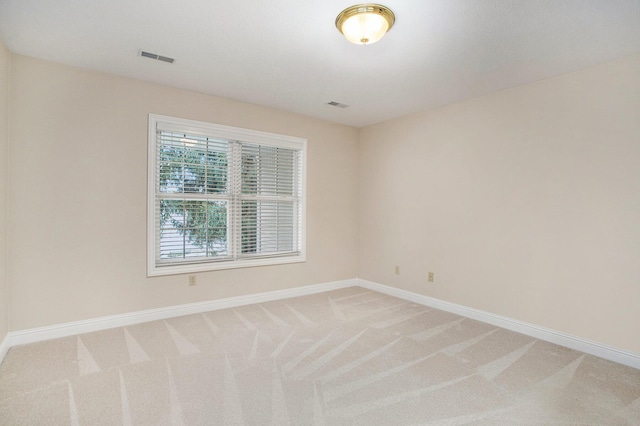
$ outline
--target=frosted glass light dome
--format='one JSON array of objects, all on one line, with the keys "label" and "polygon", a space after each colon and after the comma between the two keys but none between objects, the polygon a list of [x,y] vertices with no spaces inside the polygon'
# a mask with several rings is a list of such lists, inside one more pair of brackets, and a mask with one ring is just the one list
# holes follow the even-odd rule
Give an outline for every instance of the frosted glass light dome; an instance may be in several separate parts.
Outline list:
[{"label": "frosted glass light dome", "polygon": [[341,33],[351,42],[355,44],[371,44],[380,40],[393,25],[395,21],[395,17],[392,11],[385,6],[374,4],[352,6],[342,11],[336,19],[336,26]]}]

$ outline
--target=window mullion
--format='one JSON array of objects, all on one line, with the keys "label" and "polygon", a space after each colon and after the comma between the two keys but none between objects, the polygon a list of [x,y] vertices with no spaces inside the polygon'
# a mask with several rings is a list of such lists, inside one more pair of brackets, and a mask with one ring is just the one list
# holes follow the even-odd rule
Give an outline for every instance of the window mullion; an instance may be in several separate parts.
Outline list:
[{"label": "window mullion", "polygon": [[[204,157],[204,193],[209,197],[209,185],[208,187],[209,179],[208,175],[209,173],[209,142],[209,138],[206,138],[205,144]],[[205,205],[205,246],[205,258],[210,256],[210,232],[209,226],[210,220],[209,213],[210,209],[209,202],[211,200],[206,200],[208,201]]]},{"label": "window mullion", "polygon": [[186,259],[186,244],[187,226],[186,221],[187,223],[187,217],[186,200],[182,203],[183,209],[183,220],[182,227],[183,225],[182,240],[182,257]]},{"label": "window mullion", "polygon": [[296,215],[296,224],[299,225],[294,227],[294,247],[295,251],[300,252],[302,248],[301,245],[301,237],[300,233],[301,229],[300,224],[303,220],[302,215],[302,211],[300,203],[302,196],[301,180],[302,170],[302,163],[301,152],[299,151],[295,153],[295,164],[296,166],[293,171],[294,175],[293,179],[294,183],[293,193],[294,195],[294,215]]},{"label": "window mullion", "polygon": [[154,128],[155,133],[154,150],[153,178],[154,180],[153,184],[154,188],[154,213],[153,218],[155,225],[155,229],[154,233],[155,237],[155,250],[154,254],[156,263],[160,260],[161,254],[161,243],[162,231],[160,225],[161,219],[160,221],[161,200],[159,196],[160,194],[160,176],[161,142],[161,133]]},{"label": "window mullion", "polygon": [[230,152],[230,160],[228,163],[228,173],[230,185],[230,201],[229,205],[230,215],[229,236],[228,236],[230,248],[229,253],[234,260],[239,258],[241,252],[242,216],[242,201],[241,197],[242,187],[242,147],[241,142],[229,142]]}]

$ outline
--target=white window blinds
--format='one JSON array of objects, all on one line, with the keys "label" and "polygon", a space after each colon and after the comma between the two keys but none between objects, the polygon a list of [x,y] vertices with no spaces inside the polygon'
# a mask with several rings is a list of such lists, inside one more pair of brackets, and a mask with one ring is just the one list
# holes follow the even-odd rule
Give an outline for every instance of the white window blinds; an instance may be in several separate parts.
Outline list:
[{"label": "white window blinds", "polygon": [[149,214],[149,275],[155,275],[304,261],[304,174],[306,141],[296,138],[152,115],[150,119],[149,179],[150,183]]},{"label": "white window blinds", "polygon": [[298,154],[296,150],[253,144],[242,144],[242,187],[240,195],[242,227],[241,254],[245,256],[291,253],[299,250],[300,244],[298,233],[295,225],[299,220],[300,185],[298,184],[300,175]]}]

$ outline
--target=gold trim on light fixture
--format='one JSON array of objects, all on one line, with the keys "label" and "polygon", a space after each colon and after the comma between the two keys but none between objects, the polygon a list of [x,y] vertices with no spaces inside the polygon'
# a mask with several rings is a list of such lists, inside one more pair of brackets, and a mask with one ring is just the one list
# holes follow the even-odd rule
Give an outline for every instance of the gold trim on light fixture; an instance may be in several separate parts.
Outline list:
[{"label": "gold trim on light fixture", "polygon": [[338,30],[351,42],[355,44],[371,44],[376,42],[382,38],[392,27],[395,21],[395,14],[388,8],[378,4],[361,4],[352,6],[342,11],[337,17],[335,23]]}]

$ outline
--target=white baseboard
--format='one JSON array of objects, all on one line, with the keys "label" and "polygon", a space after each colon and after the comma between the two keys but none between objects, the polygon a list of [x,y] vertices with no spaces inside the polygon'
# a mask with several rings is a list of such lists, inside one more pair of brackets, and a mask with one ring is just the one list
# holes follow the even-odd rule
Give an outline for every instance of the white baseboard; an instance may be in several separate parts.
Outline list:
[{"label": "white baseboard", "polygon": [[430,297],[366,280],[358,279],[358,286],[416,303],[452,313],[507,329],[539,339],[553,343],[638,369],[640,369],[640,354],[636,354],[560,332],[517,320]]},{"label": "white baseboard", "polygon": [[535,325],[483,311],[362,279],[346,280],[305,286],[282,290],[187,304],[134,312],[12,332],[9,332],[0,345],[0,363],[12,345],[13,346],[130,325],[186,315],[308,295],[349,287],[358,286],[420,304],[456,314],[500,327],[626,365],[640,369],[640,355]]},{"label": "white baseboard", "polygon": [[1,363],[11,346],[11,342],[10,333],[8,333],[5,337],[0,344],[0,363]]},{"label": "white baseboard", "polygon": [[241,306],[314,294],[349,287],[357,286],[357,279],[347,280],[304,286],[281,290],[195,303],[174,306],[90,319],[18,331],[10,332],[0,347],[4,352],[0,352],[0,363],[9,347],[57,338],[97,331],[157,320],[192,314]]}]

